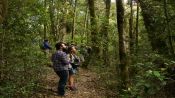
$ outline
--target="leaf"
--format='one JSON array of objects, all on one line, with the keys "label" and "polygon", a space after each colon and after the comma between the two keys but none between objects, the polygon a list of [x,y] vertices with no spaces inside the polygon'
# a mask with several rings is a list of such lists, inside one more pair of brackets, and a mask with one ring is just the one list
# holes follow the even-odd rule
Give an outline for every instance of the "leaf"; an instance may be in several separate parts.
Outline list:
[{"label": "leaf", "polygon": [[148,83],[143,84],[146,86],[144,87],[150,88],[152,86]]},{"label": "leaf", "polygon": [[171,61],[171,63],[175,64],[175,61]]},{"label": "leaf", "polygon": [[159,72],[157,71],[153,71],[153,75],[157,77],[160,77],[161,76]]}]

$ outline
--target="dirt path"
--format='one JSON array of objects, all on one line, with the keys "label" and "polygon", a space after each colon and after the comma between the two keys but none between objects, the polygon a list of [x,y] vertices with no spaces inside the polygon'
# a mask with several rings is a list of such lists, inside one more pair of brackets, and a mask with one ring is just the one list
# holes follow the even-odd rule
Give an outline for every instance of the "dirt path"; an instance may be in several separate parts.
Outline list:
[{"label": "dirt path", "polygon": [[[105,98],[105,92],[104,90],[99,88],[98,86],[97,88],[98,82],[97,84],[98,78],[97,74],[87,70],[83,69],[80,68],[78,74],[77,73],[75,78],[76,80],[76,85],[78,88],[78,90],[77,91],[73,91],[67,90],[66,91],[67,96],[64,98]],[[44,84],[46,85],[44,89],[46,90],[39,95],[42,96],[44,98],[61,98],[58,96],[56,96],[57,87],[57,83],[59,79],[52,69],[51,68],[47,70],[49,71],[49,72],[44,82],[45,82]]]}]

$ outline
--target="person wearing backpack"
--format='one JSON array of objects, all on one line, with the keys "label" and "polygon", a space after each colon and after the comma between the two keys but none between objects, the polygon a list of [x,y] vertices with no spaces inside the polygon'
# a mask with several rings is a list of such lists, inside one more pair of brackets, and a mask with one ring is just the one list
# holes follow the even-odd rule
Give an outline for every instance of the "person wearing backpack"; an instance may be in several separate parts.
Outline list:
[{"label": "person wearing backpack", "polygon": [[80,60],[78,56],[76,54],[77,50],[76,50],[75,46],[72,45],[68,47],[68,55],[67,55],[70,61],[69,70],[69,76],[68,81],[69,85],[67,86],[71,89],[70,90],[74,91],[78,89],[75,87],[74,78],[74,73],[75,75],[77,71],[80,64]]},{"label": "person wearing backpack", "polygon": [[49,43],[49,40],[45,39],[43,43],[43,49],[46,50],[52,50],[52,49]]}]

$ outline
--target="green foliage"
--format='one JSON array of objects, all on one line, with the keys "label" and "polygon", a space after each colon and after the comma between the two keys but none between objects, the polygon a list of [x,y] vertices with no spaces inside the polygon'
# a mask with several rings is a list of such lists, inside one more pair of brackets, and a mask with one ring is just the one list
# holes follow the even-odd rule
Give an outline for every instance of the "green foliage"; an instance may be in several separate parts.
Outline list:
[{"label": "green foliage", "polygon": [[[0,45],[1,49],[0,54],[0,97],[5,98],[11,98],[20,97],[29,98],[33,96],[34,92],[36,92],[41,85],[41,81],[46,73],[44,65],[49,63],[48,57],[41,51],[39,46],[44,37],[44,25],[46,25],[46,38],[50,39],[52,44],[56,43],[56,41],[61,39],[61,35],[65,36],[62,41],[71,42],[71,33],[72,31],[74,11],[73,6],[74,6],[73,2],[74,0],[66,2],[63,0],[46,0],[46,6],[44,3],[45,0],[8,0],[8,13],[5,21],[0,27]],[[109,97],[114,97],[118,94],[125,98],[134,97],[138,98],[148,96],[156,93],[164,87],[167,83],[167,78],[169,78],[167,75],[167,69],[170,65],[174,64],[173,58],[170,58],[156,54],[158,50],[155,50],[156,53],[152,53],[151,47],[157,47],[156,49],[162,48],[163,50],[161,54],[166,54],[169,52],[165,49],[169,48],[168,41],[167,25],[165,23],[165,19],[163,6],[163,0],[144,0],[146,5],[145,9],[141,9],[150,17],[144,19],[150,19],[151,21],[148,26],[147,31],[152,33],[147,34],[143,24],[144,17],[140,17],[139,24],[139,44],[137,56],[131,55],[132,64],[129,68],[131,81],[130,82],[130,87],[126,90],[119,90],[122,92],[117,92],[117,85],[121,82],[117,76],[118,68],[116,71],[116,67],[119,58],[118,54],[118,34],[116,31],[116,12],[115,14],[116,7],[114,3],[111,4],[111,12],[110,14],[108,36],[109,36],[108,41],[104,43],[104,39],[101,34],[106,32],[100,32],[100,31],[105,20],[104,16],[105,12],[104,7],[105,9],[104,1],[100,1],[96,0],[95,7],[96,16],[97,20],[97,27],[91,27],[97,29],[96,42],[96,46],[100,47],[99,54],[100,54],[98,58],[94,56],[93,58],[94,62],[89,63],[91,68],[99,73],[100,82],[99,87],[104,87],[107,91]],[[84,0],[78,0],[76,12],[75,26],[74,43],[84,45],[91,45],[90,39],[91,39],[90,19],[87,4]],[[173,2],[175,1],[170,0],[167,7],[168,11],[170,28],[171,33],[173,38],[175,34],[175,17],[175,8]],[[102,44],[106,47],[108,44],[108,55],[109,61],[111,66],[104,65],[104,61],[102,58],[103,53],[102,49],[104,48]],[[129,27],[127,21],[129,15],[129,11],[127,7],[125,14],[126,27],[124,31],[127,33]],[[52,21],[51,17],[53,13],[53,23],[55,31],[54,30],[55,34],[52,33],[51,28]],[[164,68],[159,68],[159,63],[163,62],[167,66]],[[63,35],[61,31],[64,26],[68,29]],[[149,41],[155,42],[155,40],[157,41],[156,46],[150,45]],[[160,41],[166,42],[167,47],[162,47]],[[126,44],[128,44],[128,39],[126,39]],[[153,62],[158,59],[158,63]],[[146,21],[147,24],[150,21]],[[126,45],[126,49],[128,48]],[[64,24],[63,19],[65,22]]]},{"label": "green foliage", "polygon": [[[24,97],[28,97],[33,96],[34,91],[37,91],[38,86],[40,85],[40,81],[42,80],[43,76],[44,69],[43,64],[44,66],[45,57],[44,53],[40,50],[39,44],[39,40],[43,37],[39,36],[40,29],[42,29],[41,24],[42,16],[38,14],[43,12],[43,8],[42,10],[41,2],[37,0],[26,1],[16,0],[13,0],[9,1],[8,13],[8,17],[4,24],[3,29],[1,26],[1,31],[0,35],[2,40],[1,41],[1,46],[2,52],[1,50],[0,57],[2,62],[0,67],[1,75],[0,79],[1,83],[0,88],[0,93],[1,97],[7,98]],[[21,6],[18,5],[21,4]]]},{"label": "green foliage", "polygon": [[[139,62],[130,66],[130,86],[127,90],[121,90],[120,94],[125,98],[127,96],[129,96],[133,98],[141,98],[148,97],[152,95],[156,94],[166,86],[170,78],[168,74],[169,74],[168,69],[172,67],[173,66],[171,66],[174,61],[172,61],[168,59],[164,58],[164,57],[154,53],[152,54],[150,54],[145,57],[143,57],[142,60],[144,59],[143,58],[147,60],[142,61],[139,61]],[[163,64],[164,66],[161,65]]]},{"label": "green foliage", "polygon": [[5,97],[23,96],[28,96],[38,87],[40,82],[42,78],[42,72],[44,71],[42,62],[44,59],[42,60],[42,59],[44,55],[41,52],[35,51],[40,48],[33,46],[28,47],[30,46],[21,47],[19,45],[17,49],[17,47],[13,48],[15,52],[13,52],[13,51],[5,55],[9,57],[8,59],[5,59],[8,64],[5,64],[1,67],[5,70],[2,71],[3,73],[1,89],[1,95]]}]

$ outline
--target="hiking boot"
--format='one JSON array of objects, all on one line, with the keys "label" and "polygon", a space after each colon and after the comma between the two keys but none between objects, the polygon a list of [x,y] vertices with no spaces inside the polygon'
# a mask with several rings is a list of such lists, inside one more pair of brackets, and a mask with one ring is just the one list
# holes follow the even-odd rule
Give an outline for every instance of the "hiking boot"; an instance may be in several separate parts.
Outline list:
[{"label": "hiking boot", "polygon": [[77,88],[74,86],[73,86],[69,88],[71,89],[69,90],[73,91],[77,91]]},{"label": "hiking boot", "polygon": [[66,97],[68,95],[66,94],[62,95],[58,94],[57,96],[62,97]]}]

